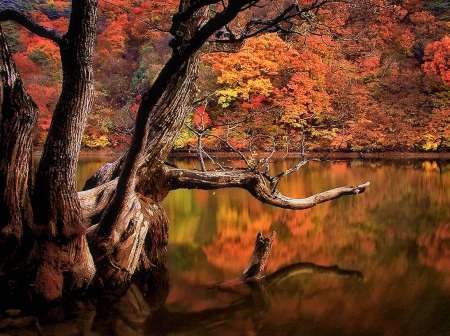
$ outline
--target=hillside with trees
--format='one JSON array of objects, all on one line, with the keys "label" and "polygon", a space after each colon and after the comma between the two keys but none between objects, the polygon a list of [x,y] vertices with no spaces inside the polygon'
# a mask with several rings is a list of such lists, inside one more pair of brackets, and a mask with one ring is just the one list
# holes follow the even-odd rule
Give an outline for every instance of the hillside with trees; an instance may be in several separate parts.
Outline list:
[{"label": "hillside with trees", "polygon": [[[332,10],[322,10],[305,18],[316,30],[311,30],[309,25],[296,27],[290,22],[274,25],[265,33],[246,40],[238,53],[217,53],[204,56],[201,63],[194,106],[185,127],[175,145],[176,149],[195,149],[199,147],[213,150],[310,151],[335,150],[364,152],[383,151],[448,151],[450,146],[450,5],[445,1],[418,0],[386,2],[380,0],[377,7],[369,6],[340,10],[338,15]],[[130,142],[137,110],[142,96],[158,75],[171,53],[169,45],[171,17],[177,10],[177,1],[150,1],[109,0],[99,2],[99,17],[95,51],[93,57],[95,72],[94,102],[82,140],[83,148],[126,148]],[[46,138],[54,108],[61,90],[62,76],[59,52],[56,43],[37,36],[15,23],[5,22],[3,28],[26,88],[39,107],[38,127],[33,137],[34,146],[42,146]],[[25,13],[41,24],[63,33],[67,28],[71,9],[69,1],[40,0],[35,2],[10,0],[0,3],[0,9],[11,8]],[[231,30],[225,27],[216,33],[217,40],[233,38]]]}]

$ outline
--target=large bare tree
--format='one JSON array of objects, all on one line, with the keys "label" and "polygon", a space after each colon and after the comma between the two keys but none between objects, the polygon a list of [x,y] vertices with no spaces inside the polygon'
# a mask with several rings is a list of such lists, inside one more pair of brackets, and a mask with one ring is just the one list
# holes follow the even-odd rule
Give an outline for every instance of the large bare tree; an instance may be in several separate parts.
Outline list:
[{"label": "large bare tree", "polygon": [[0,272],[3,284],[9,284],[8,279],[18,275],[22,281],[17,285],[35,300],[51,302],[93,286],[116,289],[126,287],[135,276],[151,274],[164,265],[164,251],[168,238],[168,221],[161,203],[170,191],[181,188],[213,189],[235,187],[246,189],[260,201],[282,208],[302,210],[345,195],[354,195],[364,192],[370,183],[333,189],[302,199],[294,199],[283,195],[277,190],[278,181],[290,171],[271,177],[266,168],[269,160],[249,163],[247,169],[191,170],[170,167],[164,163],[192,108],[194,83],[197,78],[199,59],[204,53],[218,51],[232,52],[238,49],[244,39],[269,31],[280,31],[285,34],[305,31],[318,27],[315,15],[323,6],[335,5],[340,1],[314,0],[303,6],[297,1],[243,0],[181,0],[170,29],[172,54],[155,81],[143,96],[136,118],[131,146],[120,159],[103,167],[87,183],[83,192],[77,192],[76,185],[77,162],[87,116],[92,107],[94,85],[92,56],[96,37],[97,0],[73,0],[69,28],[64,35],[39,25],[20,13],[8,9],[0,13],[0,21],[12,20],[40,36],[54,41],[60,48],[63,71],[63,85],[37,172],[33,171],[32,133],[35,127],[38,111],[31,97],[26,93],[4,37],[0,29],[0,144],[2,151],[0,163],[0,241],[2,245]]}]

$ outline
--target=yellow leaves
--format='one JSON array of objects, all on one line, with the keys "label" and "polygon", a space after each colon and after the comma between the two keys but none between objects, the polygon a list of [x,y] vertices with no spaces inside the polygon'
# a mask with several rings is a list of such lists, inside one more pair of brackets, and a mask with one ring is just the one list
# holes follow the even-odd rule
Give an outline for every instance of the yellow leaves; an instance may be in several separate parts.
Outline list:
[{"label": "yellow leaves", "polygon": [[89,148],[93,148],[104,147],[108,146],[111,144],[107,136],[103,135],[99,135],[93,134],[95,135],[83,135],[82,142],[83,145]]},{"label": "yellow leaves", "polygon": [[223,108],[227,108],[234,101],[238,98],[238,91],[230,88],[227,89],[218,91],[218,97],[219,95],[218,104]]},{"label": "yellow leaves", "polygon": [[232,102],[240,98],[244,100],[248,100],[253,93],[264,96],[268,97],[272,92],[273,87],[270,80],[266,78],[260,78],[258,79],[252,79],[248,80],[245,84],[232,88],[231,87],[217,92],[218,97],[218,103],[222,108],[226,108],[230,106]]},{"label": "yellow leaves", "polygon": [[249,80],[247,83],[248,87],[248,91],[245,98],[247,99],[250,93],[256,93],[267,97],[271,94],[273,87],[272,83],[271,83],[270,79],[266,78],[260,78],[253,80]]},{"label": "yellow leaves", "polygon": [[[285,111],[286,115],[283,119],[296,127],[300,127],[299,117],[307,113],[321,113],[329,109],[329,98],[324,88],[324,81],[327,69],[326,64],[322,61],[320,56],[301,45],[301,52],[289,43],[284,41],[275,34],[265,34],[247,41],[243,50],[235,54],[218,54],[204,56],[203,61],[211,65],[214,71],[218,72],[217,83],[226,86],[217,92],[219,105],[223,108],[228,108],[235,100],[251,101],[253,95],[271,98],[266,103],[271,104]],[[250,108],[252,104],[246,106]]]},{"label": "yellow leaves", "polygon": [[299,53],[288,44],[282,40],[275,34],[266,34],[250,40],[249,40],[241,52],[234,54],[220,54],[206,55],[203,59],[204,62],[212,65],[213,70],[219,72],[218,83],[234,86],[238,83],[241,87],[249,81],[256,78],[260,79],[264,78],[266,81],[270,81],[272,76],[278,76],[282,68],[290,68],[296,64],[295,58],[299,58]]},{"label": "yellow leaves", "polygon": [[430,151],[428,150],[436,151],[438,148],[441,142],[439,138],[440,137],[433,136],[433,135],[429,133],[425,133],[423,136],[425,140],[425,144],[421,145],[424,150]]}]

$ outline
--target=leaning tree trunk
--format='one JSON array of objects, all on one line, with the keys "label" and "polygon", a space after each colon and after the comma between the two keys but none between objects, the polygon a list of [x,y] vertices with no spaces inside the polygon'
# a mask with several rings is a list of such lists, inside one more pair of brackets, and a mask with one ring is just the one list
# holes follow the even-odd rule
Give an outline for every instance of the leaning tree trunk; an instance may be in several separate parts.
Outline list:
[{"label": "leaning tree trunk", "polygon": [[[282,195],[276,189],[275,177],[266,182],[267,176],[256,170],[224,172],[200,172],[166,168],[164,162],[189,113],[193,97],[193,83],[197,76],[199,58],[203,52],[202,48],[210,36],[233,20],[239,13],[256,4],[251,0],[231,1],[222,11],[209,13],[209,2],[181,0],[179,12],[174,15],[171,31],[174,37],[170,44],[173,50],[172,57],[164,67],[153,85],[144,95],[138,111],[131,147],[121,159],[100,171],[90,185],[90,189],[77,194],[76,181],[77,162],[83,131],[93,98],[92,52],[95,40],[97,0],[73,0],[69,31],[63,36],[48,28],[35,25],[19,14],[6,11],[0,12],[0,21],[13,19],[37,34],[53,41],[60,47],[63,70],[63,82],[61,95],[53,115],[52,122],[37,173],[35,186],[30,196],[30,176],[27,172],[31,165],[30,133],[36,122],[35,108],[21,88],[15,92],[15,72],[8,62],[2,64],[2,80],[0,125],[2,137],[1,142],[14,162],[9,166],[2,156],[0,174],[4,197],[0,202],[1,210],[9,211],[7,222],[0,222],[1,239],[20,240],[25,225],[30,226],[33,245],[29,260],[34,264],[34,277],[31,281],[35,296],[47,302],[61,299],[63,292],[83,289],[90,284],[95,274],[96,284],[121,289],[136,275],[152,273],[163,261],[163,251],[167,243],[168,233],[167,217],[161,205],[168,192],[180,188],[196,188],[213,189],[233,186],[246,189],[263,202],[286,208],[303,209],[340,196],[364,192],[369,183],[353,187],[338,188],[303,199],[291,199]],[[290,4],[272,22],[276,24],[292,17],[291,11],[298,5]],[[261,24],[265,27],[260,32],[269,27],[265,21],[255,20],[248,24],[248,28]],[[26,102],[23,106],[13,104],[16,95]],[[259,263],[256,275],[265,272],[264,263]],[[218,41],[218,45],[228,48],[229,44]],[[15,116],[10,120],[7,113],[12,111]],[[22,135],[25,140],[23,147],[19,144]],[[9,139],[9,131],[15,134],[15,138]],[[23,175],[16,170],[24,166]],[[206,44],[205,48],[212,48],[215,44]]]},{"label": "leaning tree trunk", "polygon": [[[94,258],[99,269],[97,275],[102,284],[126,284],[138,269],[148,271],[151,265],[159,265],[163,260],[161,253],[167,243],[168,235],[168,224],[165,212],[160,204],[170,190],[170,186],[165,183],[164,161],[171,150],[192,108],[194,82],[198,75],[198,68],[201,55],[219,46],[205,43],[212,34],[234,17],[238,11],[229,13],[218,20],[210,19],[207,23],[209,5],[198,9],[185,18],[180,15],[175,18],[171,31],[175,37],[171,45],[173,49],[172,56],[160,73],[154,84],[143,96],[137,115],[132,143],[125,157],[95,177],[105,183],[105,174],[114,174],[120,165],[120,172],[114,192],[108,200],[103,190],[102,197],[94,199],[107,204],[99,223],[89,229],[88,238]],[[182,1],[180,12],[192,10],[188,1]],[[222,44],[222,48],[233,49],[228,45]],[[183,38],[192,35],[191,39]],[[98,209],[99,204],[92,206]],[[209,29],[202,31],[200,27]],[[236,48],[241,44],[234,44]],[[88,203],[92,201],[85,198]]]},{"label": "leaning tree trunk", "polygon": [[[143,131],[145,137],[135,136],[133,144],[123,160],[119,161],[109,169],[104,169],[102,174],[97,174],[98,179],[104,181],[107,175],[113,172],[116,165],[121,165],[121,174],[115,185],[115,192],[109,201],[104,214],[99,224],[91,228],[88,234],[89,241],[98,267],[98,278],[102,284],[127,284],[137,270],[141,270],[145,273],[150,270],[152,265],[160,265],[164,260],[162,254],[168,240],[168,221],[164,210],[160,204],[169,191],[162,178],[162,165],[182,127],[189,113],[193,94],[192,90],[193,80],[197,77],[200,51],[184,63],[177,69],[172,68],[169,61],[168,69],[174,71],[161,100],[158,104],[158,108],[153,109],[147,125]],[[136,125],[140,125],[142,121],[138,119]],[[141,108],[147,104],[144,96],[144,102]],[[135,130],[135,134],[140,134],[139,130]]]},{"label": "leaning tree trunk", "polygon": [[[150,89],[144,94],[138,111],[132,143],[124,157],[109,166],[102,168],[88,184],[92,189],[83,191],[80,196],[85,216],[92,224],[88,232],[88,240],[98,269],[97,276],[99,283],[115,287],[128,283],[136,272],[141,270],[145,273],[161,263],[163,258],[161,253],[167,243],[168,233],[168,226],[166,214],[160,204],[170,191],[179,188],[195,188],[214,189],[234,186],[246,189],[261,201],[285,208],[302,209],[345,195],[363,193],[368,184],[352,187],[339,188],[304,199],[291,199],[282,195],[274,188],[269,188],[261,173],[254,171],[235,171],[226,173],[208,172],[196,172],[184,170],[169,170],[163,164],[190,111],[193,95],[193,83],[197,75],[200,56],[205,52],[218,51],[236,51],[242,46],[238,43],[223,43],[218,41],[209,45],[205,40],[238,14],[240,6],[230,6],[223,14],[205,21],[208,8],[202,8],[186,17],[182,13],[174,16],[174,22],[171,31],[175,37],[171,44],[173,51],[172,56]],[[183,38],[190,35],[191,39]]]}]

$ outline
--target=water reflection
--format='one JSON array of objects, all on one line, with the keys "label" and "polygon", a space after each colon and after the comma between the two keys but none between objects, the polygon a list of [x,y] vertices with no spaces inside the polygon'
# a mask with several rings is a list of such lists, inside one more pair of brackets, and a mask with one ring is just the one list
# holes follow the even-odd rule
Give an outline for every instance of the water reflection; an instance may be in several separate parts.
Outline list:
[{"label": "water reflection", "polygon": [[[164,203],[171,223],[167,260],[170,277],[170,290],[163,306],[145,316],[132,331],[137,335],[167,334],[174,335],[243,335],[441,335],[450,333],[450,168],[449,162],[411,161],[394,161],[310,162],[299,172],[290,176],[279,185],[285,195],[301,197],[341,185],[356,185],[370,180],[371,185],[365,194],[354,197],[346,197],[303,211],[282,210],[263,205],[242,190],[233,189],[216,191],[182,190],[171,193]],[[300,262],[307,262],[358,270],[364,274],[364,282],[352,279],[313,274],[298,274],[270,289],[270,295],[265,295],[263,300],[245,287],[233,281],[245,267],[252,252],[255,233],[261,230],[278,232],[267,274],[288,265]],[[277,170],[283,169],[293,162],[286,159],[277,166]],[[227,289],[221,288],[219,284],[224,281],[232,281]]]}]

